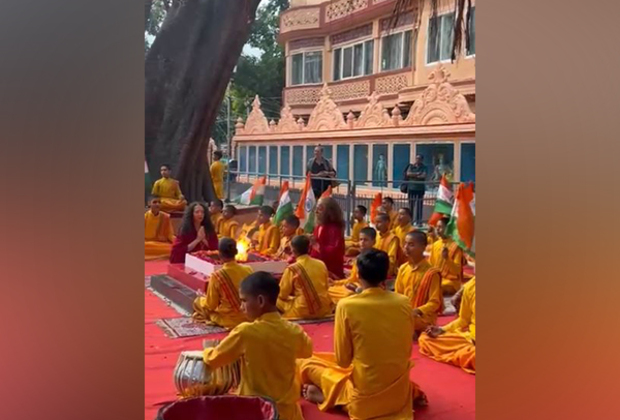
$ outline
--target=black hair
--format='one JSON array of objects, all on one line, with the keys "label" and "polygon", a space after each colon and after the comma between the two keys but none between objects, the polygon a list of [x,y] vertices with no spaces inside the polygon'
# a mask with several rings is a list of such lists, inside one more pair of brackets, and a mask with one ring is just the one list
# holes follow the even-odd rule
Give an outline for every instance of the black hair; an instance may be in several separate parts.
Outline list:
[{"label": "black hair", "polygon": [[259,271],[251,274],[241,282],[240,289],[243,294],[256,297],[263,295],[271,305],[276,305],[280,289],[278,282],[271,273],[263,271]]},{"label": "black hair", "polygon": [[394,200],[391,197],[387,196],[382,198],[384,199],[383,200],[388,202],[393,205],[394,204]]},{"label": "black hair", "polygon": [[162,167],[166,167],[167,169],[171,171],[172,169],[171,165],[167,163],[165,163],[161,165],[160,168]]},{"label": "black hair", "polygon": [[208,207],[203,203],[197,202],[193,202],[187,206],[184,212],[180,228],[179,230],[180,234],[189,234],[196,231],[194,226],[193,213],[195,206],[202,206],[205,214],[204,218],[201,225],[204,227],[205,232],[207,235],[215,233],[215,229],[210,219],[208,212]]},{"label": "black hair", "polygon": [[269,217],[273,216],[273,215],[275,212],[273,208],[273,207],[265,205],[260,207],[259,212],[264,214]]},{"label": "black hair", "polygon": [[236,242],[234,239],[226,237],[219,240],[218,249],[220,256],[227,259],[231,259],[235,257],[237,253]]},{"label": "black hair", "polygon": [[363,234],[369,237],[374,240],[376,240],[377,233],[375,229],[371,227],[366,227],[360,230],[360,234]]},{"label": "black hair", "polygon": [[413,217],[411,209],[407,207],[404,207],[399,210],[402,210],[407,214],[409,218],[412,218]]},{"label": "black hair", "polygon": [[224,207],[224,208],[232,211],[233,215],[235,215],[237,214],[237,210],[235,206],[231,204],[229,204]]},{"label": "black hair", "polygon": [[223,152],[219,150],[217,150],[213,152],[214,157],[217,157],[222,158],[223,154]]},{"label": "black hair", "polygon": [[293,215],[291,215],[287,217],[286,216],[285,221],[286,223],[294,227],[294,228],[298,228],[300,225],[300,220],[297,216]]},{"label": "black hair", "polygon": [[160,197],[157,195],[149,195],[148,199],[148,203],[149,203],[154,200],[156,199],[160,200]]},{"label": "black hair", "polygon": [[294,237],[291,241],[291,247],[297,254],[301,255],[305,255],[309,253],[310,247],[310,241],[308,237],[304,235],[299,235]]},{"label": "black hair", "polygon": [[373,286],[377,286],[382,282],[386,280],[389,267],[389,258],[386,252],[374,249],[364,251],[358,256],[356,262],[360,278]]},{"label": "black hair", "polygon": [[367,209],[366,207],[362,205],[358,205],[357,207],[356,205],[356,209],[358,209],[365,217],[367,213]]},{"label": "black hair", "polygon": [[384,220],[389,222],[390,220],[390,218],[388,214],[386,213],[380,213],[376,216],[376,220],[380,219],[384,219]]},{"label": "black hair", "polygon": [[223,208],[223,201],[219,199],[215,199],[210,202],[213,204],[214,204],[220,208]]},{"label": "black hair", "polygon": [[445,216],[438,220],[444,223],[446,226],[449,223],[450,219],[449,217],[445,217]]},{"label": "black hair", "polygon": [[415,230],[415,231],[410,232],[405,236],[410,237],[415,241],[415,242],[420,244],[425,247],[429,244],[428,243],[427,235],[423,232],[419,230]]}]

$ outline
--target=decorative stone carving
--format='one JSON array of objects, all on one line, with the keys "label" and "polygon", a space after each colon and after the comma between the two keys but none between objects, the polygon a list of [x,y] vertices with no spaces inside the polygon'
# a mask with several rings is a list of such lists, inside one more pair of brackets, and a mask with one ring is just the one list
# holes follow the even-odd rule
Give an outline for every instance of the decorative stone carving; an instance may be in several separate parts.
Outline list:
[{"label": "decorative stone carving", "polygon": [[280,26],[280,32],[284,33],[296,30],[320,28],[320,7],[315,8],[293,9],[285,12],[281,15]]},{"label": "decorative stone carving", "polygon": [[378,101],[379,95],[374,91],[368,98],[369,103],[364,108],[355,124],[356,128],[371,128],[391,125],[391,119],[386,110]]},{"label": "decorative stone carving", "polygon": [[397,74],[395,75],[387,76],[376,79],[375,90],[380,94],[390,94],[397,93],[403,88],[408,86],[408,81],[407,74]]},{"label": "decorative stone carving", "polygon": [[341,83],[331,86],[331,96],[334,100],[338,101],[355,99],[366,98],[370,93],[370,80],[363,80],[360,81]]},{"label": "decorative stone carving", "polygon": [[247,119],[244,130],[244,134],[261,134],[270,132],[268,121],[260,107],[261,105],[258,95],[257,94],[253,102],[252,109]]},{"label": "decorative stone carving", "polygon": [[283,133],[288,132],[294,132],[299,131],[299,126],[294,117],[291,108],[287,103],[282,109],[280,115],[280,119],[277,126],[277,132]]},{"label": "decorative stone carving", "polygon": [[298,105],[313,105],[317,103],[320,97],[321,87],[305,87],[303,88],[287,88],[285,91],[285,101],[287,104]]},{"label": "decorative stone carving", "polygon": [[399,126],[403,120],[400,109],[399,110],[398,104],[396,104],[392,111],[391,116],[392,114],[392,124],[395,126]]},{"label": "decorative stone carving", "polygon": [[438,65],[429,76],[431,83],[415,102],[413,103],[408,116],[404,123],[407,125],[427,125],[457,123],[466,123],[475,122],[475,114],[471,112],[470,108],[465,97],[455,88],[448,82],[449,72],[443,65]]},{"label": "decorative stone carving", "polygon": [[331,44],[334,46],[338,44],[352,41],[359,38],[366,37],[372,35],[373,23],[371,23],[349,30],[336,34],[330,36]]},{"label": "decorative stone carving", "polygon": [[299,117],[299,119],[297,121],[298,126],[300,131],[304,130],[305,126],[305,122],[302,117]]},{"label": "decorative stone carving", "polygon": [[352,14],[364,8],[368,7],[369,0],[339,0],[329,3],[325,10],[325,22],[331,22],[343,18]]},{"label": "decorative stone carving", "polygon": [[349,129],[353,129],[355,125],[355,117],[352,111],[350,111],[347,116],[346,121],[347,119],[347,124]]},{"label": "decorative stone carving", "polygon": [[240,117],[239,116],[235,125],[235,134],[238,135],[240,134],[244,134],[244,123],[242,118]]},{"label": "decorative stone carving", "polygon": [[346,129],[347,125],[340,110],[331,97],[331,90],[325,83],[321,92],[321,98],[311,113],[306,130],[309,131],[322,131],[331,130]]},{"label": "decorative stone carving", "polygon": [[272,118],[269,123],[269,131],[272,132],[272,133],[276,131],[276,123]]}]

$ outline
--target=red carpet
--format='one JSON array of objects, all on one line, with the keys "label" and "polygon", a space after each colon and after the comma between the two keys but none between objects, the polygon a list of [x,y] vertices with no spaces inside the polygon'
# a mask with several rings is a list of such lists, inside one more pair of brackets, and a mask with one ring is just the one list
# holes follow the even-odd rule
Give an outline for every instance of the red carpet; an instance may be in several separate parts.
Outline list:
[{"label": "red carpet", "polygon": [[[172,381],[172,372],[176,364],[180,351],[200,349],[203,338],[199,337],[170,339],[164,333],[154,322],[158,319],[179,316],[176,312],[149,291],[145,291],[145,420],[154,420],[159,404],[175,399],[175,390]],[[461,369],[433,361],[420,355],[416,345],[412,354],[416,365],[412,371],[411,377],[422,387],[429,399],[429,407],[415,412],[415,420],[475,420],[475,376],[465,373]],[[333,351],[333,323],[316,325],[303,325],[304,330],[311,336],[316,351]],[[302,402],[305,420],[328,420],[347,419],[346,415],[320,412],[316,407],[306,402]],[[145,275],[166,273],[167,262],[145,262]]]}]

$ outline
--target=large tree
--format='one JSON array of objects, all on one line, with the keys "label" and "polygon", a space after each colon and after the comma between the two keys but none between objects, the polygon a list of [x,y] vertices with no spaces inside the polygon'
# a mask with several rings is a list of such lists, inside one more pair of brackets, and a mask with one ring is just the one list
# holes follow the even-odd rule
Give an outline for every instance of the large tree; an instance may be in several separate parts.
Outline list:
[{"label": "large tree", "polygon": [[248,36],[260,0],[173,0],[153,43],[147,52],[145,66],[145,154],[150,168],[158,168],[163,162],[175,162],[177,176],[184,193],[189,200],[211,199],[215,197],[207,163],[207,149],[209,137],[234,67]]}]

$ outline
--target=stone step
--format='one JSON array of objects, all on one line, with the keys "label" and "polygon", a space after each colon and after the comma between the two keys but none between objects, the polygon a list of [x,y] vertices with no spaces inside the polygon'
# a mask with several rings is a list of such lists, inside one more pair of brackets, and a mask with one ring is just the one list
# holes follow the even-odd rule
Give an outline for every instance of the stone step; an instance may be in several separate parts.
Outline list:
[{"label": "stone step", "polygon": [[197,295],[196,291],[191,289],[185,285],[166,275],[156,275],[151,277],[151,288],[164,297],[183,310],[191,314],[193,311],[193,303]]}]

